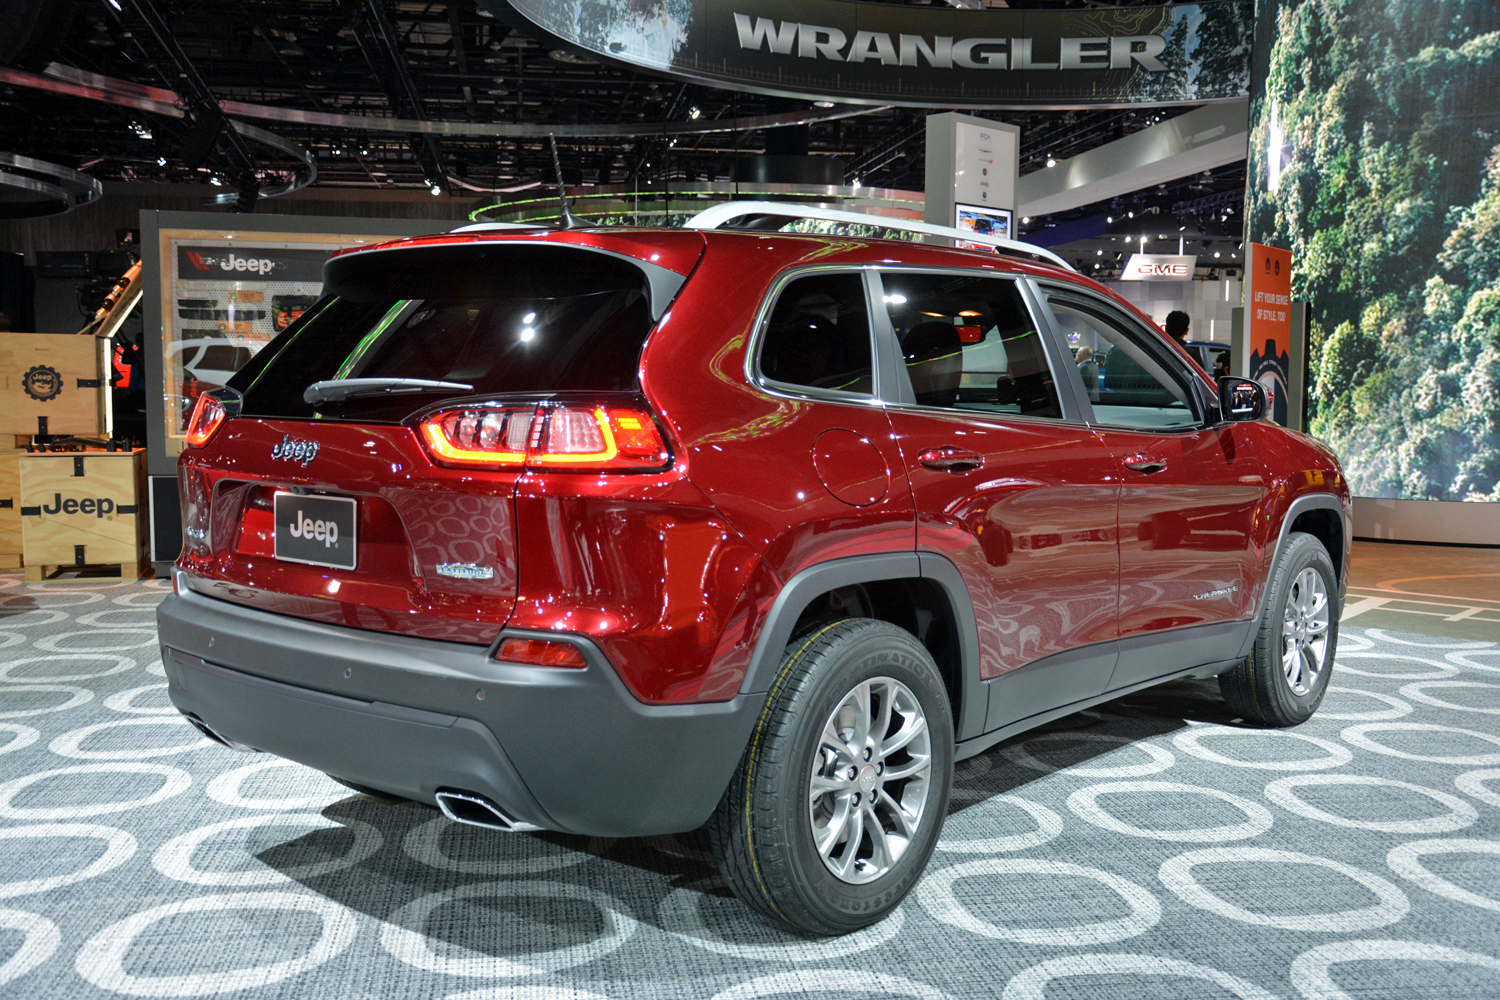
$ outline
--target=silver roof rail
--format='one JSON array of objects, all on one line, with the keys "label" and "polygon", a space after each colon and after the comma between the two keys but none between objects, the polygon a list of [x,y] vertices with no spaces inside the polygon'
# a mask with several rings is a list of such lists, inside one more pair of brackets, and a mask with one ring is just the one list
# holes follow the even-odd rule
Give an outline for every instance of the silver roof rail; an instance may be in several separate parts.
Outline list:
[{"label": "silver roof rail", "polygon": [[720,228],[735,219],[750,215],[773,215],[791,218],[814,219],[878,227],[885,229],[945,237],[989,246],[1051,264],[1070,271],[1076,270],[1060,257],[1048,250],[1028,243],[996,237],[956,228],[870,214],[783,203],[755,201],[732,201],[716,205],[699,213],[685,223],[685,228],[713,230]]}]

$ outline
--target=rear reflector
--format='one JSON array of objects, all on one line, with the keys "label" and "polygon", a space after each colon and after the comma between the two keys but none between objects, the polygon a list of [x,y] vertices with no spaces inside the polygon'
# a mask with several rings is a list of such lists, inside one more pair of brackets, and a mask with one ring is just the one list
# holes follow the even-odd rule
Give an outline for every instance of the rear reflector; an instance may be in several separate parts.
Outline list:
[{"label": "rear reflector", "polygon": [[494,655],[497,660],[549,667],[583,668],[588,665],[579,647],[567,642],[516,638],[505,638]]},{"label": "rear reflector", "polygon": [[650,471],[665,468],[671,456],[651,415],[644,409],[600,406],[588,407],[559,405],[543,407],[488,407],[447,410],[428,415],[418,424],[422,440],[435,461],[443,465],[594,471]]}]

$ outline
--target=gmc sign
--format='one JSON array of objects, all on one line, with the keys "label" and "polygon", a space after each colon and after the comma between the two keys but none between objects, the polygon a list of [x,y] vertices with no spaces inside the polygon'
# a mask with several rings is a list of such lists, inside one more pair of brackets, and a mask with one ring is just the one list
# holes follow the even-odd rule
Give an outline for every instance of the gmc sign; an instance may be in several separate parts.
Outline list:
[{"label": "gmc sign", "polygon": [[1123,270],[1120,280],[1140,281],[1144,280],[1191,281],[1196,265],[1196,256],[1160,255],[1137,254],[1130,255]]}]

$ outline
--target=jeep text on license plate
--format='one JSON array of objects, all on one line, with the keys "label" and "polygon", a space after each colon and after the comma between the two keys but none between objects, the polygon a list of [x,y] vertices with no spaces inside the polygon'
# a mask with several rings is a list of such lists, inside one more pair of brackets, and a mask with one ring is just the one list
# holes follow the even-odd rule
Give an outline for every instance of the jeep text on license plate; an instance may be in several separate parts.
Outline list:
[{"label": "jeep text on license plate", "polygon": [[355,568],[357,551],[357,504],[353,499],[293,494],[289,492],[277,492],[274,496],[274,553],[277,560],[351,570]]}]

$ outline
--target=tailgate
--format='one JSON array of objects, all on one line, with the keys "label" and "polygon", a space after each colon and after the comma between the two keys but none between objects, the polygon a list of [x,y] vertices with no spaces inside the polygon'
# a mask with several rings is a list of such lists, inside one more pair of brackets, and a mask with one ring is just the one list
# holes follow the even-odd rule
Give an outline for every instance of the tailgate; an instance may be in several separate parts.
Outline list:
[{"label": "tailgate", "polygon": [[[211,597],[328,623],[462,642],[489,643],[508,619],[517,593],[513,500],[515,473],[448,470],[430,463],[412,430],[400,426],[237,419],[228,421],[207,449],[186,453],[179,469],[185,525],[192,526],[199,506],[207,500],[206,540],[186,546],[180,565],[193,575],[193,588]],[[353,502],[352,570],[335,542],[288,545],[287,533],[340,504],[318,504],[324,498]],[[275,522],[278,494],[282,495],[283,534],[279,559]]]}]

